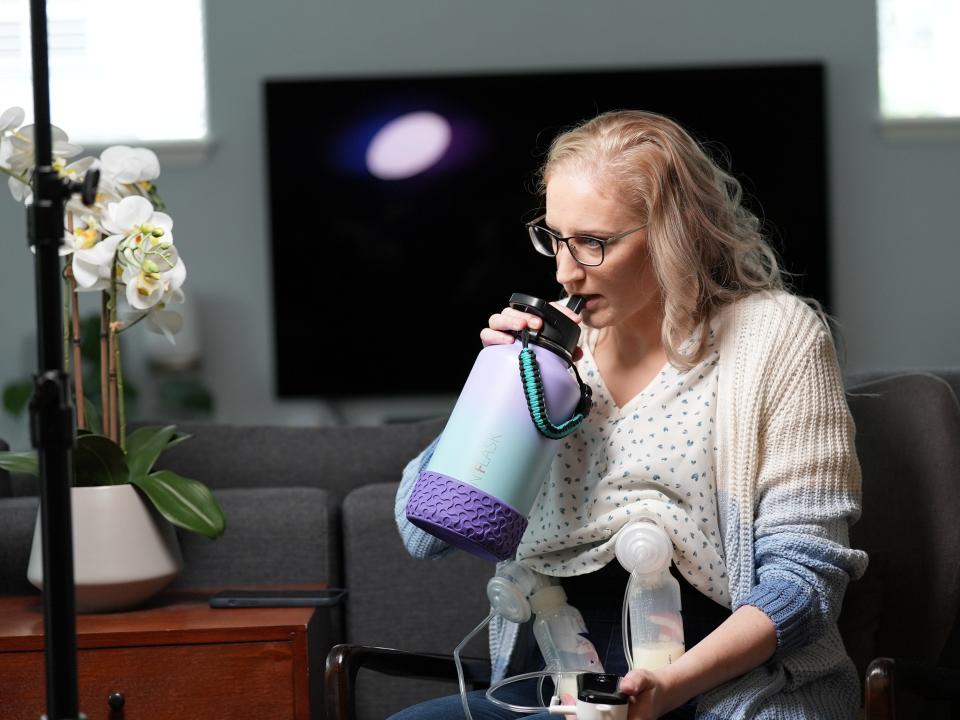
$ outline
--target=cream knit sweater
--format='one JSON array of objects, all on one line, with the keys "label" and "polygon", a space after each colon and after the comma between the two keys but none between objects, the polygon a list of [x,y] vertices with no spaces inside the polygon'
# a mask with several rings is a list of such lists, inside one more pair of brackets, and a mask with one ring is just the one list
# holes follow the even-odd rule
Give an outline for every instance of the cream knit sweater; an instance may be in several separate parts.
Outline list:
[{"label": "cream knit sweater", "polygon": [[[866,554],[849,548],[848,529],[860,513],[860,474],[854,446],[854,427],[846,403],[830,334],[814,312],[797,297],[781,293],[758,293],[724,308],[720,316],[720,379],[717,402],[717,482],[719,517],[733,609],[748,603],[764,611],[776,625],[778,645],[775,655],[761,666],[701,696],[697,718],[854,718],[859,708],[859,683],[836,626],[845,587],[866,570]],[[406,467],[397,495],[397,523],[407,548],[415,557],[436,557],[448,551],[448,546],[405,521],[404,505],[420,470],[428,464],[434,443]],[[515,641],[516,625],[499,619],[490,626],[494,679],[502,677]]]}]

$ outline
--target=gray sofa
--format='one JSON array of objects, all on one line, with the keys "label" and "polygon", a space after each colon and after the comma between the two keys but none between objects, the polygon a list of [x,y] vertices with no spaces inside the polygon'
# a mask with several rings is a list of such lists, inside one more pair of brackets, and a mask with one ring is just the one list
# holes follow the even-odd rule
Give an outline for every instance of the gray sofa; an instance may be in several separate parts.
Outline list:
[{"label": "gray sofa", "polygon": [[[227,515],[227,533],[215,541],[179,532],[185,567],[174,587],[207,587],[255,583],[325,582],[350,589],[344,608],[331,614],[333,629],[329,641],[382,646],[429,653],[449,653],[487,613],[485,586],[493,565],[460,552],[439,562],[412,560],[403,549],[394,525],[393,500],[401,470],[443,428],[443,419],[377,427],[303,428],[181,424],[194,438],[164,454],[157,465],[204,481],[213,488]],[[960,393],[960,371],[940,371],[935,375],[863,374],[849,379],[850,402],[858,427],[858,448],[864,468],[864,519],[854,528],[853,543],[875,554],[866,578],[851,586],[841,623],[847,645],[862,673],[871,658],[881,654],[909,656],[928,664],[958,664],[957,608],[960,597],[960,532],[953,530],[960,507],[960,410],[955,393]],[[34,479],[0,475],[0,594],[36,593],[24,577],[38,502]],[[357,716],[373,720],[420,700],[457,691],[455,683],[386,677],[361,669],[357,689]],[[903,608],[928,618],[914,649],[905,643]],[[463,654],[488,657],[485,633],[480,633]],[[899,581],[920,582],[916,598],[904,600]],[[912,539],[906,545],[889,542],[899,528]],[[923,560],[911,564],[907,548]],[[941,708],[930,705],[926,709],[934,717]]]}]

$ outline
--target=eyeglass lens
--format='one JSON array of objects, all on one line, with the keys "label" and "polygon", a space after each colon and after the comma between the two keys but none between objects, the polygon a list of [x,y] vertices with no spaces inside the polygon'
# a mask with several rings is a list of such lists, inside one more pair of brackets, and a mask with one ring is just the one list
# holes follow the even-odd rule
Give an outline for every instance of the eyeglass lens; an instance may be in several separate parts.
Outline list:
[{"label": "eyeglass lens", "polygon": [[577,236],[563,239],[559,238],[541,226],[535,225],[530,227],[530,234],[535,248],[539,253],[549,256],[556,256],[559,251],[560,244],[563,242],[576,260],[585,265],[597,265],[603,260],[603,245],[599,240],[591,237]]}]

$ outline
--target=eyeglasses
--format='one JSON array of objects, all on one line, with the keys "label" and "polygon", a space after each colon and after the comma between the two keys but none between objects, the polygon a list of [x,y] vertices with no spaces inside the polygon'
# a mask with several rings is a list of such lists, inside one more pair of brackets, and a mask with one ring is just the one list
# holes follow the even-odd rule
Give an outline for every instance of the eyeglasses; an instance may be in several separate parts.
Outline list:
[{"label": "eyeglasses", "polygon": [[544,214],[525,224],[534,248],[539,253],[545,256],[555,257],[559,251],[560,243],[564,244],[575,261],[582,265],[591,267],[600,265],[604,259],[606,245],[610,243],[621,239],[647,226],[642,225],[605,239],[583,235],[579,236],[563,237],[539,223],[546,219]]}]

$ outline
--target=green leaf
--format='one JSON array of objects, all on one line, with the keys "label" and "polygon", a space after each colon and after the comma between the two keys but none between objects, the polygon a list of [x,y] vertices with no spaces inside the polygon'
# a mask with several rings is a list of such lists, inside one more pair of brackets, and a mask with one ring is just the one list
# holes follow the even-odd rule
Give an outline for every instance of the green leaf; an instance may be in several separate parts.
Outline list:
[{"label": "green leaf", "polygon": [[5,386],[3,393],[3,407],[9,414],[15,417],[20,417],[27,407],[34,391],[34,383],[31,381],[20,381],[11,383]]},{"label": "green leaf", "polygon": [[193,437],[192,435],[186,433],[176,432],[164,449],[169,449],[176,446],[189,439]]},{"label": "green leaf", "polygon": [[37,451],[19,452],[14,452],[0,451],[0,468],[9,472],[34,475],[35,476],[39,475]]},{"label": "green leaf", "polygon": [[97,408],[89,398],[85,396],[84,401],[84,405],[85,421],[88,429],[97,435],[102,434],[100,417]]},{"label": "green leaf", "polygon": [[83,434],[78,436],[73,458],[74,482],[75,487],[84,487],[126,484],[129,480],[130,474],[125,455],[119,445],[105,436],[94,434]]},{"label": "green leaf", "polygon": [[170,522],[177,526],[200,534],[212,539],[219,537],[224,532],[226,523],[222,510],[209,488],[199,481],[183,477],[169,471],[159,471],[147,476],[135,477],[130,481],[146,494],[160,513]]},{"label": "green leaf", "polygon": [[129,468],[131,481],[148,475],[160,454],[169,444],[175,433],[175,425],[164,426],[149,426],[138,429],[126,437],[127,461]]}]

